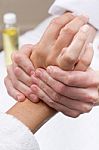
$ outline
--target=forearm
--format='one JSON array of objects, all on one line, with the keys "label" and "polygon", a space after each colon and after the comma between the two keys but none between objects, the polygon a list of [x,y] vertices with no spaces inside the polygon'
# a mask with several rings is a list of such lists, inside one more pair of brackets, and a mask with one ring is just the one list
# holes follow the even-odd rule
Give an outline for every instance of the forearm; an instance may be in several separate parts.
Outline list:
[{"label": "forearm", "polygon": [[24,102],[19,102],[9,110],[8,111],[7,113],[14,116],[22,122],[28,127],[29,127],[32,132],[34,133],[47,121],[53,116],[55,115],[56,111],[49,107],[45,104],[42,102],[38,102],[40,103],[35,104],[30,101],[26,99]]},{"label": "forearm", "polygon": [[[53,116],[56,114],[56,111],[48,106],[44,103],[40,101],[40,102],[35,104],[30,101],[27,99],[23,102],[19,102],[8,111],[7,113],[10,114],[14,116],[22,122],[27,126],[30,128],[33,133],[37,130],[47,121]],[[36,67],[37,68],[43,65],[42,62],[46,60],[44,58],[43,60],[39,62],[40,61],[37,61],[37,52],[36,50],[34,54],[32,54],[31,60],[33,64],[35,61]]]}]

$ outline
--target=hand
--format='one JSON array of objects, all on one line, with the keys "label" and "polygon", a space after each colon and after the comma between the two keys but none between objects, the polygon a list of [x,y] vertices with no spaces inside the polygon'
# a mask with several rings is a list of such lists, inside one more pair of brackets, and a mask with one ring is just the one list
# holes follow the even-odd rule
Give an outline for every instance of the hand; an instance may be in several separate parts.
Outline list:
[{"label": "hand", "polygon": [[[89,61],[87,62],[88,59],[84,60],[84,63],[83,60],[80,61],[80,59],[85,59],[85,56],[92,56],[93,52],[87,48],[86,47],[90,41],[91,42],[92,42],[95,35],[95,29],[92,27],[88,25],[84,25],[87,23],[88,19],[87,17],[81,16],[75,17],[75,18],[71,20],[71,16],[69,16],[71,14],[65,14],[63,18],[63,16],[59,18],[54,19],[49,26],[40,41],[40,42],[35,45],[34,50],[31,56],[31,60],[33,60],[33,65],[34,63],[35,68],[42,67],[40,68],[45,68],[50,65],[53,65],[58,66],[64,70],[73,70],[76,64],[77,68],[79,68],[83,66],[83,69],[86,70],[86,66],[88,65],[89,67]],[[77,65],[78,63],[79,62],[80,67]],[[64,27],[64,21],[66,25]],[[69,23],[66,23],[67,20],[67,22],[69,21]],[[64,20],[61,19],[65,18],[64,19]],[[85,65],[85,69],[84,67]]]},{"label": "hand", "polygon": [[[87,18],[83,17],[84,16],[75,17],[75,18],[70,14],[67,13],[59,18],[55,19],[49,26],[42,39],[40,43],[36,45],[33,49],[37,48],[37,46],[38,45],[39,45],[38,47],[39,49],[35,49],[43,53],[43,49],[42,44],[44,47],[45,43],[51,44],[47,42],[50,40],[48,39],[52,40],[59,31],[60,33],[60,29],[61,29],[64,23],[65,25],[67,20],[67,26],[64,27],[66,28],[63,28],[62,34],[59,34],[62,36],[59,36],[57,41],[56,44],[62,47],[68,45],[71,41],[71,40],[76,33],[83,24],[87,22]],[[14,64],[11,71],[11,66],[8,70],[8,76],[5,80],[6,88],[7,86],[9,94],[13,96],[15,98],[17,94],[18,90],[24,94],[25,94],[27,98],[31,99],[35,99],[35,101],[37,97],[32,94],[30,89],[29,87],[31,83],[29,76],[27,77],[28,73],[29,75],[30,73],[27,69],[25,72],[25,68],[28,68],[29,64],[31,64],[30,60],[29,59],[30,53],[28,56],[26,51],[24,58],[24,54],[19,52],[20,53],[15,54],[13,58],[13,63],[14,61],[17,65],[16,69]],[[63,40],[65,36],[66,39],[66,36],[63,31],[67,30],[66,32],[72,34],[69,34],[65,42],[64,40]],[[90,41],[92,37],[91,37],[89,41],[87,40],[90,38],[85,39],[86,43]],[[10,86],[12,88],[9,88],[9,85],[12,81],[12,86]],[[23,50],[24,48],[23,53],[28,48],[24,47]],[[18,96],[18,99],[16,98],[18,100],[20,100],[21,96]],[[55,32],[53,34],[52,30],[54,31],[55,28]],[[17,78],[13,78],[14,75]],[[14,91],[14,92],[12,92],[13,90],[12,90],[14,87]],[[16,95],[14,95],[14,93],[15,91],[16,93]],[[91,53],[91,57],[92,55],[94,53]],[[58,23],[61,22],[62,24]],[[37,59],[39,56],[38,54]],[[74,19],[73,20],[73,21],[70,20]],[[57,26],[58,24],[59,26],[59,27]],[[75,28],[72,27],[76,26],[75,27]],[[61,41],[62,43],[62,44],[60,43]],[[57,50],[56,48],[55,52]],[[18,60],[22,59],[21,60],[21,61]],[[78,38],[80,35],[79,33],[79,35]],[[46,42],[44,41],[47,40]],[[40,46],[41,44],[41,47],[39,47]],[[49,47],[48,44],[47,46]],[[41,50],[42,47],[42,52]],[[13,71],[13,76],[12,74]],[[55,27],[56,25],[56,29]],[[38,58],[37,60],[39,60]],[[12,79],[11,77],[12,75]],[[16,90],[17,88],[17,92]],[[94,34],[93,35],[94,37]],[[84,46],[85,48],[85,45]],[[58,50],[59,52],[59,49]],[[27,59],[24,59],[25,58]],[[29,95],[30,94],[32,95]],[[33,98],[30,98],[31,97]]]},{"label": "hand", "polygon": [[31,100],[35,98],[35,97],[38,98],[34,95],[33,94],[30,88],[30,87],[33,83],[30,76],[32,71],[34,71],[34,67],[30,60],[30,56],[33,50],[33,45],[31,45],[27,44],[29,45],[25,45],[17,52],[13,53],[12,57],[12,61],[13,61],[12,65],[8,66],[7,71],[8,74],[6,78],[5,79],[5,84],[9,95],[11,96],[18,101],[24,101],[25,99],[25,97],[27,97]]},{"label": "hand", "polygon": [[59,68],[55,66],[49,66],[46,71],[43,69],[37,69],[35,75],[32,76],[33,82],[36,84],[31,86],[33,93],[34,93],[41,99],[51,107],[57,110],[58,111],[62,112],[66,115],[72,117],[77,117],[81,114],[84,113],[89,112],[98,101],[98,96],[99,76],[99,72],[93,71],[92,69],[85,71],[87,72],[77,71],[64,71]]}]

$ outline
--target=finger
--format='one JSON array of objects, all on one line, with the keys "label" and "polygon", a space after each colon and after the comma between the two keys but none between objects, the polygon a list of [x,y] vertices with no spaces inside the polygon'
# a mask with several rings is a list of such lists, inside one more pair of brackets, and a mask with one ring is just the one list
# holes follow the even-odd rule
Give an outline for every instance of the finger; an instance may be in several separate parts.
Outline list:
[{"label": "finger", "polygon": [[87,23],[88,19],[88,17],[84,16],[77,16],[77,17],[72,20],[72,21],[65,25],[65,27],[61,29],[61,31],[59,36],[57,40],[55,45],[55,49],[57,49],[59,51],[65,47],[69,46],[69,45],[71,42],[75,34],[79,31],[80,27]]},{"label": "finger", "polygon": [[73,70],[74,68],[75,63],[77,62],[82,49],[85,43],[85,42],[87,39],[88,33],[89,35],[90,27],[88,25],[84,25],[76,35],[72,42],[68,48],[64,48],[60,55],[59,54],[58,61],[59,65],[62,69],[67,70]]},{"label": "finger", "polygon": [[50,41],[55,41],[57,38],[62,27],[63,27],[68,23],[74,18],[74,15],[71,13],[66,13],[62,15],[53,19],[49,25],[43,36],[43,39],[42,39],[44,43],[48,43]]},{"label": "finger", "polygon": [[28,98],[30,99],[31,98],[30,94],[32,94],[32,92],[30,88],[18,80],[17,79],[12,69],[12,66],[8,66],[7,71],[9,77],[11,81],[14,88],[23,94]]},{"label": "finger", "polygon": [[25,100],[25,96],[20,92],[14,88],[11,81],[8,77],[8,75],[4,80],[4,81],[8,94],[16,100],[19,101],[24,101]]},{"label": "finger", "polygon": [[13,63],[14,61],[17,65],[18,66],[22,68],[27,74],[31,74],[32,71],[34,71],[34,67],[32,63],[29,58],[25,55],[18,52],[17,52],[13,54],[12,59],[13,57]]},{"label": "finger", "polygon": [[31,77],[25,72],[21,69],[21,68],[18,67],[14,68],[14,72],[17,79],[29,87],[33,84]]},{"label": "finger", "polygon": [[76,72],[76,70],[81,71],[86,71],[89,67],[92,61],[93,55],[94,53],[92,44],[90,43],[86,48],[86,49],[83,55],[80,57],[78,62],[74,69]]},{"label": "finger", "polygon": [[57,110],[58,111],[59,111],[70,117],[76,118],[76,116],[77,118],[80,114],[81,113],[75,110],[72,110],[65,106],[57,103],[52,100],[46,93],[45,95],[45,92],[40,89],[40,88],[35,85],[34,85],[31,87],[34,93],[42,100],[49,106]]},{"label": "finger", "polygon": [[26,44],[22,46],[19,50],[20,53],[24,54],[29,58],[31,55],[33,51],[34,46],[31,44]]},{"label": "finger", "polygon": [[[35,76],[32,76],[33,81],[35,84],[36,82],[38,86],[44,89],[47,89],[49,92],[50,93],[54,91],[49,91],[47,86],[46,88],[46,84],[52,88],[56,93],[61,94],[61,96],[64,96],[71,99],[81,101],[83,102],[94,103],[97,101],[98,96],[98,92],[97,88],[80,88],[68,86],[50,77],[46,71],[42,69],[37,69],[36,72],[36,74],[39,79],[36,79]],[[42,83],[44,82],[47,84]]]},{"label": "finger", "polygon": [[85,71],[87,72],[77,71],[64,71],[58,67],[54,66],[49,66],[48,68],[47,66],[47,71],[51,77],[67,85],[77,87],[87,88],[93,86],[98,86],[99,84],[99,72],[95,72],[91,70]]},{"label": "finger", "polygon": [[85,51],[87,46],[88,46],[89,43],[93,43],[93,41],[95,37],[96,33],[96,29],[94,27],[90,26],[90,31],[86,41],[83,48],[79,57],[83,57],[81,56],[83,55]]},{"label": "finger", "polygon": [[[46,93],[52,100],[69,108],[80,112],[83,113],[88,112],[92,109],[93,105],[93,101],[95,100],[92,99],[93,100],[88,100],[88,97],[86,101],[84,98],[84,95],[83,97],[83,101],[80,101],[80,97],[79,96],[79,101],[75,99],[76,98],[74,94],[74,97],[73,96],[73,94],[70,96],[70,92],[71,94],[72,92],[71,88],[70,91],[65,89],[65,90],[63,89],[64,92],[63,93],[61,92],[60,91],[57,87],[61,88],[60,87],[60,84],[58,87],[56,84],[56,87],[54,86],[52,85],[56,83],[58,82],[56,81],[55,83],[52,84],[51,85],[51,82],[49,86],[48,83],[43,82],[41,78],[41,81],[40,79],[33,76],[32,77],[32,78],[35,84],[39,87],[38,90],[40,89]],[[32,92],[36,92],[33,90],[35,89],[34,86],[35,85],[31,86],[31,89],[34,91]],[[68,93],[69,91],[69,97],[68,96],[67,98],[68,94],[67,95],[64,93]],[[84,103],[87,101],[88,101],[88,103]],[[95,103],[97,101],[94,102]],[[77,94],[78,96],[78,93]],[[73,98],[71,98],[70,98],[71,97]]]}]

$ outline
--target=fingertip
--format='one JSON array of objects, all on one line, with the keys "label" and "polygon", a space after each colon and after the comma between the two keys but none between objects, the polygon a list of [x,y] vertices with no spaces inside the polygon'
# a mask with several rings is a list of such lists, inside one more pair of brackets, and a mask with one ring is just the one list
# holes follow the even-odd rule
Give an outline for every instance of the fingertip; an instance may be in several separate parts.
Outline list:
[{"label": "fingertip", "polygon": [[52,73],[54,70],[53,66],[48,66],[47,69],[46,69],[48,73]]},{"label": "fingertip", "polygon": [[32,94],[29,96],[31,101],[35,103],[38,103],[39,101],[38,97],[34,94]]},{"label": "fingertip", "polygon": [[40,101],[41,100],[37,98],[30,101],[34,102],[32,103],[39,103]]},{"label": "fingertip", "polygon": [[33,93],[34,91],[34,94],[37,93],[38,89],[37,85],[33,84],[32,86],[31,84],[31,89]]},{"label": "fingertip", "polygon": [[31,76],[35,74],[35,71],[32,70],[30,73]]},{"label": "fingertip", "polygon": [[22,93],[21,95],[17,95],[17,99],[20,103],[21,102],[25,101],[25,97]]}]

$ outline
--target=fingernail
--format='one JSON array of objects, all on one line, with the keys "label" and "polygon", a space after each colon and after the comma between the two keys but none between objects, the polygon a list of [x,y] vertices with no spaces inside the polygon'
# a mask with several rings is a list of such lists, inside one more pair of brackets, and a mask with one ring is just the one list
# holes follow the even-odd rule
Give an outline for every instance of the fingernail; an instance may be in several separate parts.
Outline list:
[{"label": "fingernail", "polygon": [[32,75],[36,72],[33,71],[32,70],[30,74]]},{"label": "fingernail", "polygon": [[36,95],[32,94],[28,97],[30,97],[31,101],[36,102],[38,102],[38,99]]},{"label": "fingernail", "polygon": [[28,74],[29,72],[30,76],[33,71],[34,73],[34,69],[30,68],[28,68]]},{"label": "fingernail", "polygon": [[25,100],[25,96],[23,95],[17,95],[17,100],[20,101],[20,102]]},{"label": "fingernail", "polygon": [[34,91],[34,95],[37,91],[37,89],[36,85],[32,85],[31,87],[33,93]]},{"label": "fingernail", "polygon": [[84,32],[88,32],[89,28],[89,25],[85,25],[80,29]]},{"label": "fingernail", "polygon": [[48,66],[47,68],[47,72],[50,73],[54,72],[53,71],[53,67],[52,66]]},{"label": "fingernail", "polygon": [[37,69],[35,73],[37,77],[42,77],[43,74],[41,70],[39,68],[38,71]]}]

